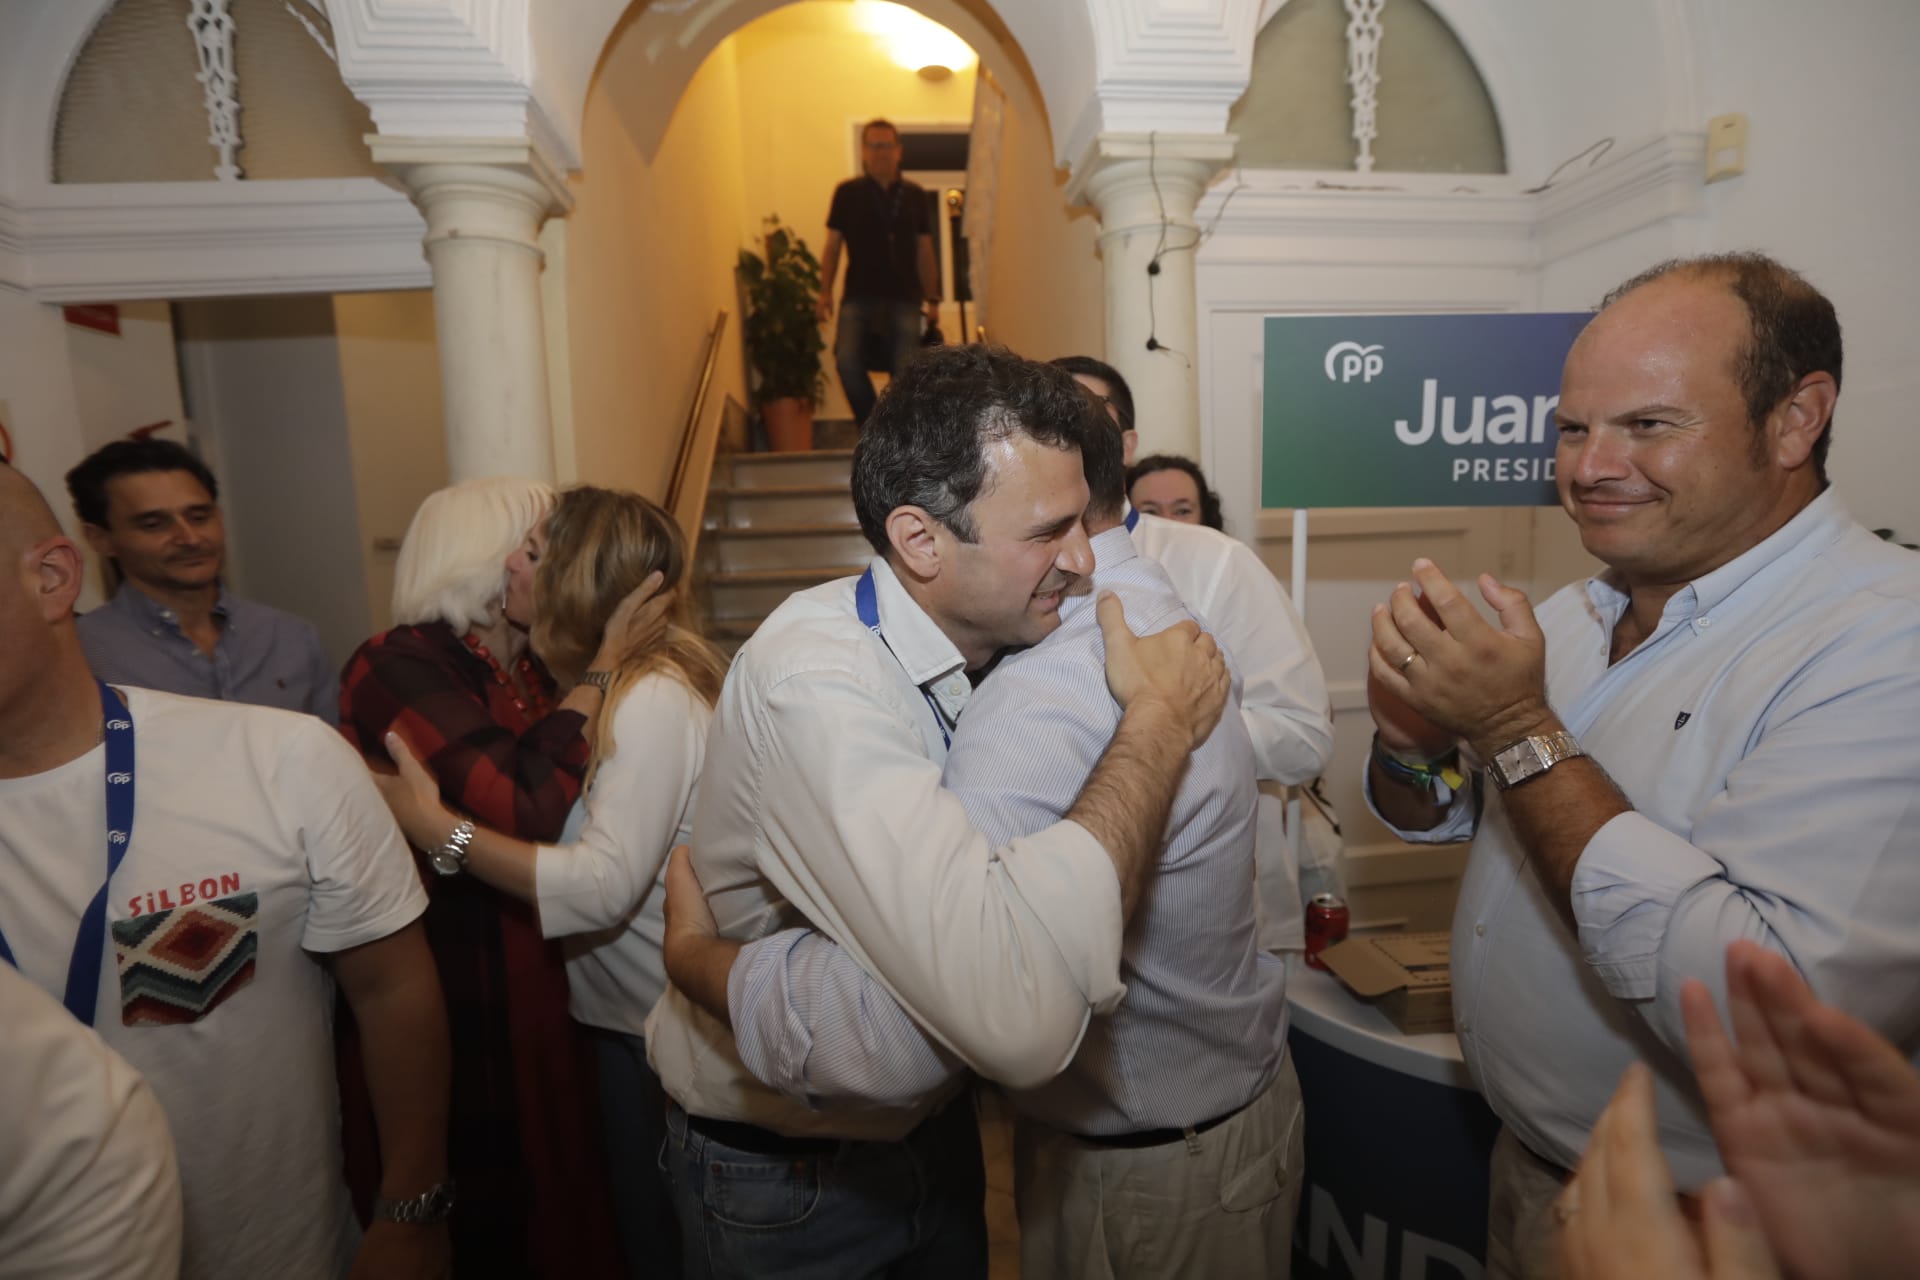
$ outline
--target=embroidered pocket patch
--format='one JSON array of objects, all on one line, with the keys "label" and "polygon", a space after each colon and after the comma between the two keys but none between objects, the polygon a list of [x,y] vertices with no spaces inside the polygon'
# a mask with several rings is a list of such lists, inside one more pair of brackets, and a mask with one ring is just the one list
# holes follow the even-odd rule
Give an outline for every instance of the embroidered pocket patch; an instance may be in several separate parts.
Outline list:
[{"label": "embroidered pocket patch", "polygon": [[250,982],[254,976],[258,945],[255,923],[258,911],[258,893],[248,892],[112,922],[124,1026],[175,1025],[197,1021]]}]

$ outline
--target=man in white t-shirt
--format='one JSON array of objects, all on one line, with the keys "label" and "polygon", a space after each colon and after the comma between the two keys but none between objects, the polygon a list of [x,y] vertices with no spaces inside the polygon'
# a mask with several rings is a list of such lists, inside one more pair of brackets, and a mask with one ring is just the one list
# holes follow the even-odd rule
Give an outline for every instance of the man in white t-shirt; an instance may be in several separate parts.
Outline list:
[{"label": "man in white t-shirt", "polygon": [[56,1276],[111,1276],[127,1280],[172,1280],[180,1272],[181,1194],[170,1135],[160,1106],[137,1073],[52,998],[8,966],[0,969],[0,1152],[0,1280]]},{"label": "man in white t-shirt", "polygon": [[[445,1126],[449,1054],[438,980],[417,921],[426,905],[409,854],[359,759],[324,723],[302,714],[100,685],[89,671],[73,622],[83,563],[37,490],[19,473],[0,465],[0,762],[0,956],[56,997],[146,1077],[174,1133],[185,1203],[183,1275],[224,1280],[335,1278],[356,1267],[365,1275],[436,1276],[447,1272]],[[336,981],[364,1032],[366,1069],[385,1162],[375,1224],[362,1242],[343,1184],[331,1029]]]}]

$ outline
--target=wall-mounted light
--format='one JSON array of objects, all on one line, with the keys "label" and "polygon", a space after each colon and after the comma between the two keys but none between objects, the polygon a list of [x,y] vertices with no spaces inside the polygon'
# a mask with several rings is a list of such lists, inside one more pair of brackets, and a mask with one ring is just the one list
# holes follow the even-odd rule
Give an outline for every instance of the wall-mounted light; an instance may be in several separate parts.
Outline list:
[{"label": "wall-mounted light", "polygon": [[879,40],[893,61],[931,81],[940,81],[975,64],[977,56],[970,46],[952,31],[911,9],[885,0],[854,0],[852,16],[855,26]]}]

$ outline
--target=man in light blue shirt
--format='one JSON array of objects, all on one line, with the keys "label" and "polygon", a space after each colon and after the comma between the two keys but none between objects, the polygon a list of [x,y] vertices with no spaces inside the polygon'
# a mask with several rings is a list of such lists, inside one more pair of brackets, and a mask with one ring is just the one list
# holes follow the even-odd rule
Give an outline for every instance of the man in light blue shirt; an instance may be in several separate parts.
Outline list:
[{"label": "man in light blue shirt", "polygon": [[226,539],[216,480],[205,464],[183,447],[166,439],[117,440],[86,458],[67,475],[67,485],[90,548],[116,565],[124,580],[108,603],[79,617],[78,632],[92,670],[103,680],[173,693],[301,711],[338,723],[338,678],[310,621],[229,593],[222,581]]},{"label": "man in light blue shirt", "polygon": [[[1016,1140],[1023,1269],[1036,1275],[1109,1275],[1285,1276],[1297,1197],[1301,1136],[1299,1091],[1286,1050],[1285,962],[1258,947],[1253,902],[1254,750],[1243,718],[1232,713],[1194,753],[1174,802],[1154,881],[1128,930],[1121,971],[1128,993],[1113,1013],[1092,1020],[1072,1061],[1051,1081],[1010,1093],[1021,1118]],[[1121,712],[1106,689],[1093,592],[1112,590],[1123,600],[1129,626],[1151,632],[1192,617],[1159,564],[1138,554],[1125,523],[1120,435],[1102,430],[1081,447],[1091,500],[1085,517],[1095,559],[1091,590],[1062,603],[1060,628],[1038,645],[1004,657],[973,694],[954,734],[943,778],[976,827],[998,843],[1045,829],[1065,814],[1112,737]],[[786,930],[745,946],[730,969],[729,1010],[741,1059],[764,1083],[817,1105],[903,1105],[946,1089],[971,1064],[926,1033],[848,953],[811,930]]]},{"label": "man in light blue shirt", "polygon": [[[1682,1189],[1695,1190],[1722,1171],[1686,1062],[1678,992],[1685,978],[1704,980],[1723,1003],[1725,947],[1744,937],[1791,960],[1819,997],[1865,1020],[1912,1056],[1920,1043],[1920,556],[1885,544],[1849,518],[1823,471],[1842,362],[1839,328],[1830,303],[1800,277],[1758,254],[1666,263],[1618,288],[1569,354],[1558,411],[1560,499],[1606,572],[1560,591],[1535,614],[1523,595],[1483,575],[1479,589],[1500,620],[1490,627],[1430,561],[1374,610],[1369,691],[1378,731],[1367,784],[1375,809],[1408,840],[1474,840],[1452,931],[1456,1026],[1468,1066],[1506,1127],[1496,1148],[1488,1249],[1491,1274],[1554,1275],[1552,1203],[1626,1065],[1644,1059],[1655,1073],[1663,1148]],[[1456,789],[1446,779],[1455,743],[1488,768],[1488,780]]]}]

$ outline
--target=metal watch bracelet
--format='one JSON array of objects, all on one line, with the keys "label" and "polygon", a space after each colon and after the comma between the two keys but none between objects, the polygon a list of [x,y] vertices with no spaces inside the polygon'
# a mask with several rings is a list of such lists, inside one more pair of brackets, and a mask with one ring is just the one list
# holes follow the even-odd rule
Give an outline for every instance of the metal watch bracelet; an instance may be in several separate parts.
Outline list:
[{"label": "metal watch bracelet", "polygon": [[430,1225],[444,1221],[450,1215],[456,1197],[454,1181],[448,1180],[438,1184],[419,1196],[402,1199],[375,1198],[372,1217],[379,1220],[411,1225]]}]

